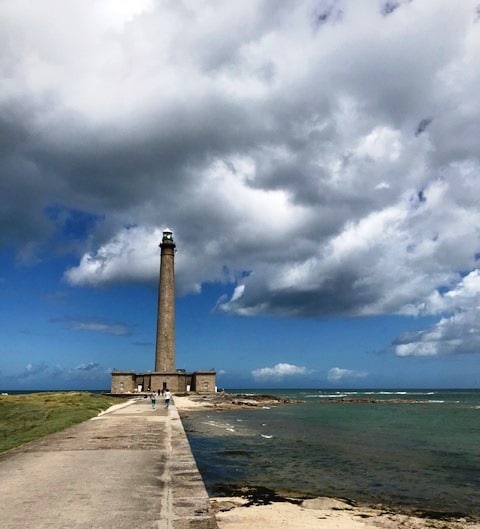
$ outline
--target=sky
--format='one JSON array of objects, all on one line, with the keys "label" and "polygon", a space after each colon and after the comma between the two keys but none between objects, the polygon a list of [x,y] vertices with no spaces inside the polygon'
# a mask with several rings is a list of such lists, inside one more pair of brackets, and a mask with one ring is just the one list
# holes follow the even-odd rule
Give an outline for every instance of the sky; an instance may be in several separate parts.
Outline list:
[{"label": "sky", "polygon": [[2,0],[0,12],[0,389],[109,389],[111,369],[146,371],[154,369],[159,249],[163,229],[172,229],[176,244],[176,362],[178,369],[216,369],[218,386],[228,388],[416,388],[480,387],[480,0],[247,0]]}]

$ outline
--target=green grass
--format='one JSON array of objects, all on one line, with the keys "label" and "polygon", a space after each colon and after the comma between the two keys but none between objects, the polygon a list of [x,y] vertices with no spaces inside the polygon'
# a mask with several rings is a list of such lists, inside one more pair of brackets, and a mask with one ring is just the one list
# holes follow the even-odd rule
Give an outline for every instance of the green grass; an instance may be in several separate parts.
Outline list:
[{"label": "green grass", "polygon": [[118,399],[88,392],[54,392],[50,393],[36,393],[17,395],[0,395],[0,452],[5,451],[61,430],[94,417],[100,412],[119,402]]}]

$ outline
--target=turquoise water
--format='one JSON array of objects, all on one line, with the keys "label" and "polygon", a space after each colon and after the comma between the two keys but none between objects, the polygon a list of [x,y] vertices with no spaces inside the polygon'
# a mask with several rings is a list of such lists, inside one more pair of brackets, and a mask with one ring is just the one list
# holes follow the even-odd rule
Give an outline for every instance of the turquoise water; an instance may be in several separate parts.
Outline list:
[{"label": "turquoise water", "polygon": [[[258,486],[310,496],[322,495],[429,510],[471,515],[480,518],[480,391],[461,390],[351,391],[288,390],[282,391],[264,390],[260,392],[304,400],[299,404],[291,404],[259,409],[192,413],[183,420],[196,460],[210,494],[217,495],[230,486],[243,485]],[[340,396],[381,400],[385,403],[333,403],[328,398]],[[409,402],[394,403],[393,399],[401,399]]]}]

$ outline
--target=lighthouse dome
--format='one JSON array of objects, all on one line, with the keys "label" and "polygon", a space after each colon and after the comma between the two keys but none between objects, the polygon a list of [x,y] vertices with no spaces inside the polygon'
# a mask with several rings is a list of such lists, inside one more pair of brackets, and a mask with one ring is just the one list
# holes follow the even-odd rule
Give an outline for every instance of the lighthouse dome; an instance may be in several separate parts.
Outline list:
[{"label": "lighthouse dome", "polygon": [[173,233],[171,229],[165,228],[163,231],[162,242],[173,242]]}]

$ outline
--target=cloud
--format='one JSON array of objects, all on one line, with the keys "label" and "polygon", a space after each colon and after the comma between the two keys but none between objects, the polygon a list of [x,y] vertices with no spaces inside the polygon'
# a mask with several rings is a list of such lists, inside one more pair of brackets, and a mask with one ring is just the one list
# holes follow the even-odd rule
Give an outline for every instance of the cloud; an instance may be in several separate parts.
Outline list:
[{"label": "cloud", "polygon": [[43,362],[36,364],[28,363],[22,373],[17,374],[17,378],[22,379],[26,379],[33,378],[44,375],[49,369],[48,363]]},{"label": "cloud", "polygon": [[329,370],[327,380],[336,382],[344,379],[348,379],[363,378],[369,375],[367,372],[353,370],[336,367],[334,367]]},{"label": "cloud", "polygon": [[118,336],[128,336],[133,333],[133,329],[131,325],[122,323],[109,321],[102,319],[85,319],[63,318],[51,319],[51,321],[57,323],[66,323],[72,330],[81,331],[93,332]]},{"label": "cloud", "polygon": [[92,362],[88,362],[88,363],[81,364],[75,367],[73,371],[80,372],[88,372],[94,370],[100,369],[100,365],[97,363]]},{"label": "cloud", "polygon": [[130,327],[126,325],[122,324],[117,324],[95,321],[77,321],[72,323],[72,327],[74,330],[78,330],[94,332],[98,332],[107,334],[111,334],[119,336],[129,335],[132,331]]},{"label": "cloud", "polygon": [[64,387],[68,388],[77,387],[84,389],[86,384],[89,386],[96,386],[104,388],[109,386],[111,370],[106,368],[97,362],[87,362],[74,366],[66,366],[59,364],[52,365],[44,361],[37,364],[30,363],[26,365],[25,369],[19,373],[5,374],[2,377],[5,382],[14,387],[17,383],[21,384],[20,389],[25,389],[26,386],[36,389],[40,389],[45,386],[49,388],[55,387],[60,388]]},{"label": "cloud", "polygon": [[146,280],[158,272],[159,253],[158,246],[162,236],[162,229],[147,227],[133,227],[124,229],[109,241],[103,245],[94,253],[88,253],[84,254],[78,266],[70,268],[65,274],[65,278],[71,285],[88,285],[95,286],[114,282]]},{"label": "cloud", "polygon": [[421,300],[416,304],[406,308],[407,312],[413,315],[432,315],[448,312],[452,313],[472,310],[476,311],[480,302],[480,270],[476,269],[463,276],[458,275],[458,281],[450,288],[436,289],[427,297]]},{"label": "cloud", "polygon": [[480,304],[480,270],[474,270],[456,282],[453,288],[442,291],[437,290],[416,305],[409,308],[413,315],[434,314],[443,315],[440,320],[426,329],[414,333],[406,332],[397,337],[392,345],[396,356],[435,356],[457,354],[478,354],[480,350],[480,317],[478,311]]},{"label": "cloud", "polygon": [[[0,247],[16,249],[18,262],[33,265],[67,250],[77,261],[64,272],[66,284],[78,287],[157,280],[161,228],[172,226],[177,243],[176,269],[179,294],[199,292],[205,283],[223,283],[227,295],[217,304],[218,311],[242,316],[269,315],[284,317],[364,316],[386,314],[436,316],[444,337],[455,332],[461,341],[462,322],[476,306],[476,299],[460,293],[465,275],[477,272],[479,253],[480,134],[478,20],[478,0],[466,0],[457,6],[448,0],[363,2],[300,0],[289,6],[265,0],[218,3],[132,2],[61,3],[45,0],[39,8],[20,2],[0,3],[0,43],[4,52],[0,61],[0,192],[2,197]],[[54,11],[57,22],[53,28],[46,14]],[[454,301],[443,292],[460,292]],[[402,336],[397,345],[409,345]]]},{"label": "cloud", "polygon": [[480,317],[477,310],[459,312],[450,316],[441,318],[440,321],[428,328],[416,333],[403,333],[396,339],[393,345],[395,354],[402,357],[413,356],[434,356],[458,354],[478,354],[480,351]]},{"label": "cloud", "polygon": [[421,197],[413,193],[403,195],[399,202],[369,214],[357,222],[347,222],[338,234],[324,239],[323,244],[306,259],[268,265],[242,280],[243,290],[229,301],[221,306],[225,311],[240,313],[273,313],[279,315],[322,315],[332,314],[365,315],[393,313],[405,314],[410,312],[412,302],[423,301],[441,287],[454,288],[461,279],[458,271],[462,262],[474,266],[474,257],[478,243],[475,227],[469,221],[465,211],[445,205],[452,200],[447,195],[453,189],[443,181],[434,181],[424,189]]},{"label": "cloud", "polygon": [[287,363],[279,363],[272,367],[266,367],[257,369],[252,371],[252,375],[254,379],[258,381],[271,379],[274,380],[280,380],[286,377],[302,376],[310,374],[312,371],[307,369],[306,367],[298,366]]},{"label": "cloud", "polygon": [[415,135],[418,136],[424,132],[430,124],[432,122],[432,118],[423,118],[419,123],[415,131]]}]

